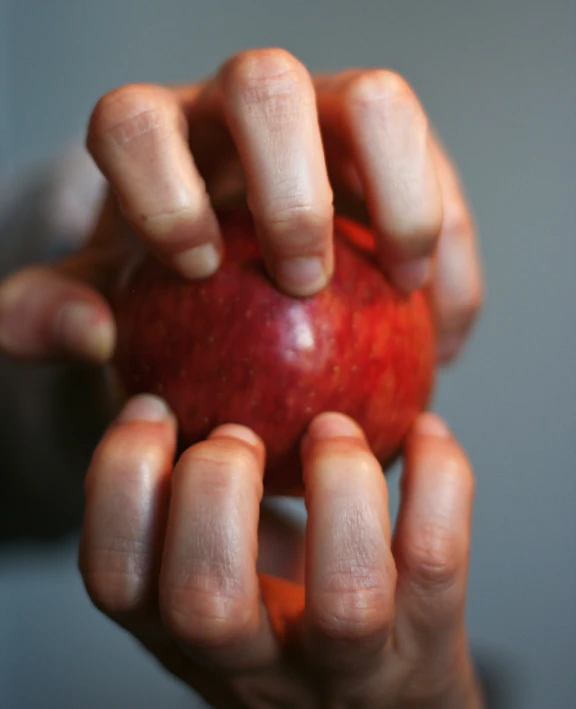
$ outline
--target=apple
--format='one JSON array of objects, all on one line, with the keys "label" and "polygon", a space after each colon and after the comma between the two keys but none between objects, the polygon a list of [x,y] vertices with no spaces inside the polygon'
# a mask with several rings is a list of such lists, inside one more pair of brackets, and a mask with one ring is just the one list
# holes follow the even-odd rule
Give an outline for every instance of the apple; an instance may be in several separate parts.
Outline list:
[{"label": "apple", "polygon": [[424,291],[405,296],[392,288],[377,266],[372,235],[366,228],[337,216],[334,226],[335,273],[328,287],[313,297],[297,299],[278,291],[266,273],[251,216],[246,209],[219,214],[226,252],[221,269],[209,279],[194,282],[185,280],[150,255],[145,255],[123,280],[114,299],[119,337],[114,361],[127,395],[145,392],[161,395],[178,417],[180,450],[205,438],[217,425],[232,422],[247,425],[262,437],[268,451],[264,482],[268,492],[298,495],[302,490],[302,473],[299,452],[300,441],[312,418],[323,411],[338,411],[353,417],[364,430],[372,450],[385,468],[393,461],[413,420],[429,402],[434,376],[434,330],[430,307]]}]

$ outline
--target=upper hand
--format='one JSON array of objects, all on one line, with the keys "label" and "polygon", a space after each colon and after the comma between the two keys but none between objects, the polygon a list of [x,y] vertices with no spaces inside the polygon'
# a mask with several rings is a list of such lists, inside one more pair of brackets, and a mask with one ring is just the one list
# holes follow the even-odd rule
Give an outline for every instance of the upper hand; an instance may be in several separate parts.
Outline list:
[{"label": "upper hand", "polygon": [[406,292],[429,283],[438,325],[438,360],[449,361],[459,353],[482,301],[482,281],[472,217],[455,170],[434,132],[418,99],[404,79],[388,70],[355,70],[313,78],[297,59],[281,49],[247,51],[228,60],[212,79],[192,86],[168,88],[152,85],[128,85],[105,95],[94,109],[88,131],[87,146],[111,187],[92,239],[82,251],[54,266],[29,268],[10,277],[0,288],[0,349],[19,356],[74,355],[105,362],[113,351],[115,335],[113,318],[107,300],[118,271],[138,239],[186,278],[206,277],[218,268],[224,250],[214,209],[245,198],[254,217],[268,269],[280,288],[295,296],[313,294],[327,284],[333,268],[332,237],[333,209],[370,223],[375,231],[382,268],[394,284]]}]

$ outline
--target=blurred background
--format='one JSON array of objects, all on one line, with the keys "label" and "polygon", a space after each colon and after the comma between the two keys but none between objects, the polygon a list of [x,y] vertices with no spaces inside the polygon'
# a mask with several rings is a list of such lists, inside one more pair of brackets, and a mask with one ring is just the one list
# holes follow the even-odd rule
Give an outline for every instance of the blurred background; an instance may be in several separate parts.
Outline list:
[{"label": "blurred background", "polygon": [[[282,46],[293,52],[314,71],[359,66],[385,66],[399,71],[412,83],[459,166],[479,223],[488,294],[484,314],[466,356],[440,378],[435,407],[449,420],[471,456],[478,480],[468,611],[470,633],[477,653],[506,692],[511,709],[563,709],[574,704],[576,685],[576,203],[576,3],[572,0],[486,0],[482,3],[318,0],[50,0],[0,0],[0,211],[16,183],[25,186],[20,208],[37,193],[48,163],[82,135],[92,107],[101,94],[125,82],[179,82],[195,80],[211,72],[231,53],[257,46]],[[70,441],[70,477],[45,462],[50,459],[35,433],[43,424],[38,412],[27,413],[36,424],[9,441],[6,432],[16,409],[27,408],[28,390],[53,387],[54,369],[0,362],[0,383],[0,706],[4,709],[115,709],[195,706],[187,691],[168,677],[126,637],[90,607],[76,569],[77,522],[80,516],[82,474],[91,443],[67,420],[50,437]],[[18,249],[12,231],[3,231],[0,218],[0,251]],[[19,472],[14,450],[24,450],[35,476]],[[84,372],[78,371],[67,390],[72,399]],[[27,387],[14,392],[15,372],[26,377]],[[41,227],[29,217],[21,227],[33,232]],[[397,470],[390,482],[396,488]]]}]

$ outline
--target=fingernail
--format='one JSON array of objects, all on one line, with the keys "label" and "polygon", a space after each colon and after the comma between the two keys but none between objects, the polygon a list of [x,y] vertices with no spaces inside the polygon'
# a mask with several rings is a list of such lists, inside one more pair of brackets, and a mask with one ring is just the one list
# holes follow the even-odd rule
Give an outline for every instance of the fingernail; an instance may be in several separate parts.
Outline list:
[{"label": "fingernail", "polygon": [[427,257],[403,263],[396,264],[390,268],[390,278],[395,286],[405,293],[409,293],[420,288],[426,284],[431,274],[431,260]]},{"label": "fingernail", "polygon": [[427,412],[428,413],[421,414],[414,426],[416,432],[421,435],[442,438],[446,438],[451,435],[448,427],[440,417],[436,414]]},{"label": "fingernail", "polygon": [[115,332],[113,323],[98,310],[88,303],[76,302],[68,302],[61,306],[55,320],[54,330],[56,339],[64,351],[83,356],[93,361],[104,362],[111,356],[114,346]]},{"label": "fingernail", "polygon": [[297,257],[299,258],[285,259],[280,261],[276,264],[275,271],[276,278],[280,287],[291,294],[298,296],[308,296],[314,294],[326,286],[328,281],[328,276],[322,260],[316,257]]},{"label": "fingernail", "polygon": [[307,434],[309,438],[315,440],[344,437],[363,437],[363,433],[360,427],[354,421],[344,414],[330,412],[319,415],[311,423]]},{"label": "fingernail", "polygon": [[227,438],[235,438],[255,447],[262,445],[261,439],[249,428],[245,426],[236,424],[223,424],[212,431],[209,437],[214,438],[222,437]]},{"label": "fingernail", "polygon": [[454,359],[458,354],[461,348],[464,339],[460,336],[454,335],[448,337],[440,338],[437,348],[437,360],[441,363],[447,363]]},{"label": "fingernail", "polygon": [[188,278],[193,279],[207,278],[212,275],[218,270],[220,263],[220,254],[213,244],[206,244],[189,249],[183,252],[174,257],[173,260],[175,266],[181,274]]},{"label": "fingernail", "polygon": [[171,418],[172,414],[166,403],[158,397],[150,394],[142,394],[134,397],[128,401],[118,416],[116,421],[121,422],[141,421],[160,422]]}]

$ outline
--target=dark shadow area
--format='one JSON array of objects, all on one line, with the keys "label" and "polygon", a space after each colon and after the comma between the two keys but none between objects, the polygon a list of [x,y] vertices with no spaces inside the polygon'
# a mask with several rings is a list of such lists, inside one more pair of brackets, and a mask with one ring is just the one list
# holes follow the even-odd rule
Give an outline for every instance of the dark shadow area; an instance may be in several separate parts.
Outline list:
[{"label": "dark shadow area", "polygon": [[57,541],[78,528],[81,522],[83,509],[83,480],[92,453],[110,416],[106,379],[102,372],[83,366],[22,363],[0,358],[0,488],[0,543],[17,540]]}]

